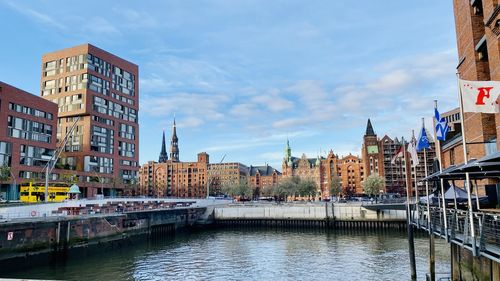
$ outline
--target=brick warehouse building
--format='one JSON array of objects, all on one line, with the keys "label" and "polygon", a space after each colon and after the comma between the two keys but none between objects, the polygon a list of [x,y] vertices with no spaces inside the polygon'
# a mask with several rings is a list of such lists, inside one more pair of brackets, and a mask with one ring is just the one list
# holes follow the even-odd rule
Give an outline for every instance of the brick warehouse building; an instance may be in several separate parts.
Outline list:
[{"label": "brick warehouse building", "polygon": [[17,187],[14,188],[9,185],[15,181],[17,185],[26,181],[31,178],[44,177],[42,170],[52,155],[56,147],[57,109],[57,105],[53,103],[4,83],[0,81],[0,128],[0,166],[9,166],[12,178],[4,183],[0,183],[0,197],[11,200],[17,200],[19,196]]},{"label": "brick warehouse building", "polygon": [[347,195],[351,195],[362,194],[363,190],[361,184],[364,179],[364,166],[362,160],[358,157],[350,154],[350,155],[338,159],[338,175],[341,180],[342,192]]},{"label": "brick warehouse building", "polygon": [[138,170],[139,136],[138,113],[139,105],[138,66],[114,55],[89,44],[85,44],[70,48],[46,54],[42,56],[41,85],[41,96],[45,99],[58,104],[57,137],[60,141],[78,117],[77,125],[58,162],[56,168],[65,169],[64,173],[75,174],[80,178],[78,183],[84,196],[91,197],[98,194],[111,195],[121,192],[127,187],[134,183]]},{"label": "brick warehouse building", "polygon": [[[499,41],[500,31],[500,9],[497,0],[479,0],[473,1],[453,0],[457,39],[458,59],[457,71],[460,78],[466,80],[489,80],[500,81],[500,45]],[[464,119],[465,135],[468,152],[468,159],[481,157],[500,149],[500,142],[498,137],[500,133],[500,114],[465,113]],[[457,141],[457,144],[443,150],[443,163],[445,167],[452,163],[464,163],[462,143]]]},{"label": "brick warehouse building", "polygon": [[281,176],[281,172],[266,164],[267,165],[261,166],[253,166],[251,165],[248,169],[248,182],[249,186],[253,189],[255,197],[259,197],[263,194],[269,194],[273,187],[277,185]]},{"label": "brick warehouse building", "polygon": [[232,184],[236,185],[246,183],[249,181],[248,171],[249,169],[246,165],[236,162],[228,162],[224,163],[212,163],[208,165],[208,179],[210,187],[210,195],[222,195],[222,187],[227,184]]},{"label": "brick warehouse building", "polygon": [[292,156],[288,139],[287,141],[285,151],[285,156],[282,162],[282,178],[297,176],[303,179],[312,179],[316,184],[318,194],[320,199],[326,199],[330,197],[330,187],[333,176],[338,175],[339,171],[338,158],[331,149],[326,158],[324,157],[308,158],[304,153],[300,158]]},{"label": "brick warehouse building", "polygon": [[165,134],[163,133],[161,149],[158,162],[150,161],[140,167],[139,174],[139,194],[144,195],[158,197],[163,197],[198,198],[202,198],[207,196],[207,174],[209,163],[209,155],[204,152],[198,154],[196,162],[182,162],[179,158],[179,149],[178,144],[179,140],[177,136],[176,124],[174,119],[172,130],[171,144],[170,149],[170,160],[167,154],[165,139]]},{"label": "brick warehouse building", "polygon": [[[371,121],[368,119],[366,131],[363,139],[362,152],[363,158],[362,158],[364,170],[365,178],[372,174],[378,174],[385,179],[385,188],[382,192],[393,193],[406,194],[406,185],[408,184],[413,195],[416,187],[420,195],[425,194],[425,186],[420,180],[425,178],[424,154],[423,150],[417,153],[420,164],[414,168],[409,153],[405,152],[407,161],[404,160],[404,157],[398,158],[392,163],[395,156],[400,147],[404,144],[406,151],[408,146],[408,142],[402,138],[401,139],[395,138],[393,139],[386,135],[379,139],[373,128]],[[433,172],[433,163],[436,156],[435,143],[432,137],[429,136],[429,132],[427,131],[430,147],[426,152],[428,176]],[[417,180],[417,186],[415,186],[415,177]]]}]

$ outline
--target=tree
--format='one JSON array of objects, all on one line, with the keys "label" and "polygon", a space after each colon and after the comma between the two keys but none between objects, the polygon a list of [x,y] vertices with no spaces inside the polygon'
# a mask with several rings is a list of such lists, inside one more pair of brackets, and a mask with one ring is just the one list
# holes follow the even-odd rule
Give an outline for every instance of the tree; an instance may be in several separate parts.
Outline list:
[{"label": "tree", "polygon": [[70,184],[74,184],[74,183],[78,182],[78,176],[74,174],[68,173],[61,173],[59,177],[60,181]]},{"label": "tree", "polygon": [[229,183],[225,184],[222,188],[223,193],[234,197],[247,198],[251,197],[253,193],[253,192],[252,188],[245,182],[241,182],[243,183]]},{"label": "tree", "polygon": [[364,189],[365,194],[372,196],[379,193],[379,189],[380,191],[385,185],[385,179],[377,174],[373,174],[369,176],[362,182],[363,191]]},{"label": "tree", "polygon": [[312,179],[308,178],[309,179],[301,180],[300,180],[298,184],[299,188],[298,188],[300,196],[307,197],[315,197],[317,194],[317,186],[315,182]]},{"label": "tree", "polygon": [[279,182],[279,184],[273,187],[273,189],[272,193],[279,201],[286,200],[288,196],[295,196],[299,195],[300,192],[299,187],[300,182],[300,178],[296,176],[291,176],[293,177],[288,177]]},{"label": "tree", "polygon": [[330,189],[329,191],[331,196],[335,195],[337,198],[339,195],[342,191],[342,185],[340,177],[339,177],[336,175],[334,175],[331,180],[330,185]]},{"label": "tree", "polygon": [[6,165],[2,165],[1,167],[0,165],[0,182],[8,181],[11,177],[11,171],[10,167]]},{"label": "tree", "polygon": [[274,186],[272,190],[272,194],[276,199],[276,201],[286,201],[287,197],[291,194],[290,191],[289,187],[286,184],[284,180],[277,185]]}]

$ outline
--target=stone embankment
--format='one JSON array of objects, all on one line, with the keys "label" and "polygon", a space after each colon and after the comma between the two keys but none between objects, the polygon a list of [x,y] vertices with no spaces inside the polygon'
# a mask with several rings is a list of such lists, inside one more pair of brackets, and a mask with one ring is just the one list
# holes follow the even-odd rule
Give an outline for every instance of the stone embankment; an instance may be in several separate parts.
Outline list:
[{"label": "stone embankment", "polygon": [[[0,209],[3,220],[0,224],[0,261],[37,254],[64,251],[74,248],[86,247],[103,243],[116,243],[138,235],[155,236],[168,236],[177,229],[196,224],[203,220],[211,219],[213,217],[205,215],[208,206],[228,203],[228,201],[214,200],[165,200],[149,199],[117,200],[116,199],[100,201],[82,200],[78,203],[73,202],[67,203],[22,206]],[[209,209],[213,211],[213,206]]]},{"label": "stone embankment", "polygon": [[295,203],[278,205],[274,204],[253,204],[244,205],[238,204],[216,207],[214,211],[214,218],[217,225],[263,226],[280,227],[306,227],[339,228],[388,229],[396,229],[401,230],[406,228],[406,212],[399,206],[396,208],[387,207],[382,209],[367,205],[357,204],[308,203],[300,204]]}]

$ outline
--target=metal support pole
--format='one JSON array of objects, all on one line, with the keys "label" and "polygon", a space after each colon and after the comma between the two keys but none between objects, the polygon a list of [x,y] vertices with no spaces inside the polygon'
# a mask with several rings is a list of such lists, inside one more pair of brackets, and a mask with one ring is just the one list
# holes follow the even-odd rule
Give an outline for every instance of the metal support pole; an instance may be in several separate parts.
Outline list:
[{"label": "metal support pole", "polygon": [[[445,233],[446,241],[449,242],[448,230],[446,212],[446,204],[444,186],[444,180],[440,178],[440,183],[442,199],[442,210],[444,222],[444,229]],[[434,126],[435,144],[437,156],[438,156],[439,168],[440,173],[442,172],[442,168],[443,164],[442,165],[441,151],[441,147],[440,142],[437,138],[436,126]],[[434,100],[435,104],[435,109],[437,109],[437,100]],[[441,120],[436,120],[437,123]]]},{"label": "metal support pole", "polygon": [[[471,187],[470,176],[468,172],[466,172],[466,184],[468,199],[469,218],[470,222],[470,227],[472,242],[472,251],[474,256],[477,256],[477,251],[475,237],[475,233],[473,217],[473,210],[471,196]],[[463,102],[461,89],[459,81],[459,76],[457,72],[457,80],[459,97],[460,113],[461,121],[462,139],[462,143],[464,154],[464,164],[466,165],[468,162],[468,156],[466,138],[464,109],[463,108]]]},{"label": "metal support pole", "polygon": [[436,280],[435,263],[435,237],[433,233],[430,234],[429,243],[429,250],[430,254],[429,259],[429,265],[430,279],[431,281],[435,281]]}]

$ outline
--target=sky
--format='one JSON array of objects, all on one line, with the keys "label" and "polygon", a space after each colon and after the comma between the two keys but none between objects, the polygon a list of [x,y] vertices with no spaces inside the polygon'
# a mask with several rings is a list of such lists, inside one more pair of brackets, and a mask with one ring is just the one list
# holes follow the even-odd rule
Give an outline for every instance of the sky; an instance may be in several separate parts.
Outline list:
[{"label": "sky", "polygon": [[46,53],[85,43],[89,43],[139,65],[139,87],[140,163],[158,159],[161,146],[162,129],[170,139],[174,114],[176,119],[181,161],[196,161],[196,154],[203,151],[210,155],[210,162],[240,162],[246,165],[270,165],[280,170],[287,137],[294,156],[299,157],[304,153],[309,157],[325,156],[330,150],[342,157],[351,153],[359,156],[368,117],[379,136],[411,138],[412,130],[419,131],[423,117],[431,130],[434,100],[438,100],[440,112],[458,107],[456,72],[457,56],[452,1],[351,0],[335,1],[258,0],[170,1],[81,1],[51,0],[27,1],[0,0],[0,80],[36,95],[40,94],[41,56]]}]

